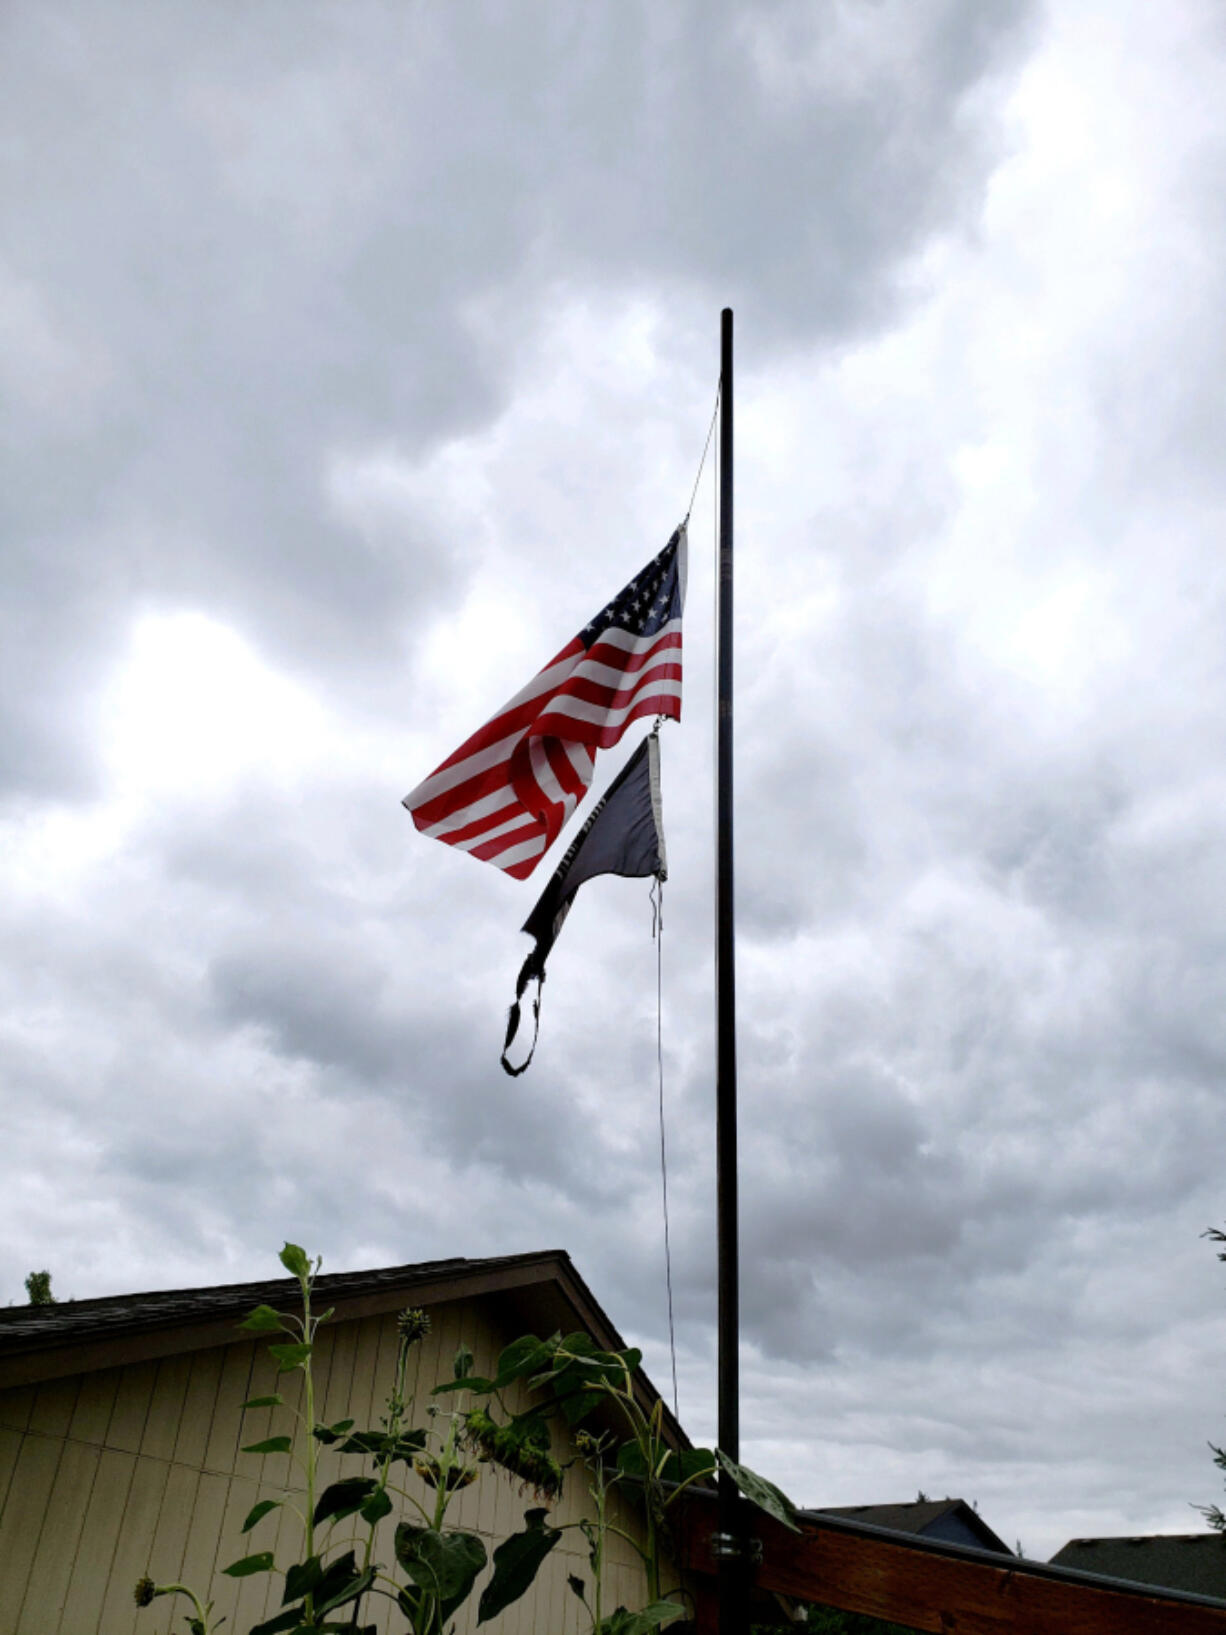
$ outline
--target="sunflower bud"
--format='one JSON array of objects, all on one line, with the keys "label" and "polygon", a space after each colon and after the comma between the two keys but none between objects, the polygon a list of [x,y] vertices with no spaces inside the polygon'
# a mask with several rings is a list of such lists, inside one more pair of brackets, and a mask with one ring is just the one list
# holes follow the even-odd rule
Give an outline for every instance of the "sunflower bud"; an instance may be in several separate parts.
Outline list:
[{"label": "sunflower bud", "polygon": [[152,1579],[144,1575],[136,1584],[133,1591],[135,1604],[139,1608],[146,1607],[152,1603],[157,1593],[157,1587]]},{"label": "sunflower bud", "polygon": [[413,1308],[406,1308],[397,1318],[398,1331],[403,1344],[410,1345],[421,1341],[429,1333],[431,1326],[430,1318],[424,1310]]}]

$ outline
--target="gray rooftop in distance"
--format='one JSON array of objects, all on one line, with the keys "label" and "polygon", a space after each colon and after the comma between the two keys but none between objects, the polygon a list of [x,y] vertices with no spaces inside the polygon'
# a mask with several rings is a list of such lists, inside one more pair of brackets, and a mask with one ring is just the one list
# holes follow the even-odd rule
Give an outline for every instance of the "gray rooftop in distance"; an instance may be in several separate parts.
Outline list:
[{"label": "gray rooftop in distance", "polygon": [[1215,1532],[1206,1533],[1153,1535],[1075,1539],[1065,1544],[1051,1559],[1053,1564],[1126,1580],[1226,1599],[1226,1537]]},{"label": "gray rooftop in distance", "polygon": [[996,1553],[1013,1554],[1010,1549],[965,1500],[947,1497],[939,1500],[920,1499],[909,1503],[824,1508],[805,1512],[815,1517],[832,1516],[860,1522],[902,1533],[967,1542],[973,1540],[978,1547]]}]

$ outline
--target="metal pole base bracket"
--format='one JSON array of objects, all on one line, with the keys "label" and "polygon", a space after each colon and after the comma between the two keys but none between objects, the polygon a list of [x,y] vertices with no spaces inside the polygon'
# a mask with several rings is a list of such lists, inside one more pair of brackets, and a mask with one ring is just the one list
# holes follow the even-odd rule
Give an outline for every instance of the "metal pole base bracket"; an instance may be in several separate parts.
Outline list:
[{"label": "metal pole base bracket", "polygon": [[752,1567],[761,1565],[763,1558],[763,1548],[761,1540],[756,1538],[742,1539],[732,1533],[716,1532],[711,1535],[710,1543],[712,1558],[716,1561],[747,1561]]}]

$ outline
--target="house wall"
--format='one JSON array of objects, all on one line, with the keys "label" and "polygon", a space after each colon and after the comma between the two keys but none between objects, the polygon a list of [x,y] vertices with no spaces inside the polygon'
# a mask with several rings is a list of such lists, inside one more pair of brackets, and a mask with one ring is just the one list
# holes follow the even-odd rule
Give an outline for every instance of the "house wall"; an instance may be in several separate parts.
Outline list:
[{"label": "house wall", "polygon": [[[226,1614],[225,1635],[240,1635],[279,1609],[282,1579],[272,1574],[232,1581],[219,1570],[244,1555],[272,1547],[282,1568],[301,1558],[301,1529],[287,1510],[274,1511],[244,1537],[240,1524],[257,1500],[285,1492],[288,1456],[243,1454],[240,1447],[292,1429],[288,1408],[238,1411],[244,1399],[277,1391],[292,1401],[302,1374],[277,1375],[263,1342],[239,1342],[0,1392],[0,1635],[163,1635],[183,1629],[188,1602],[164,1597],[142,1611],[134,1606],[132,1587],[146,1573],[159,1583],[186,1582],[214,1601],[214,1617]],[[398,1342],[394,1314],[326,1325],[319,1333],[314,1360],[317,1418],[329,1423],[352,1416],[360,1427],[375,1425],[391,1383]],[[472,1348],[478,1373],[492,1374],[497,1354],[513,1336],[495,1322],[485,1301],[433,1307],[433,1332],[411,1353],[410,1380],[418,1398],[408,1423],[425,1425],[430,1386],[452,1376],[452,1359],[462,1339]],[[568,1573],[590,1581],[586,1541],[573,1526],[548,1558],[531,1592],[488,1628],[500,1635],[569,1635],[589,1628],[585,1610],[567,1587]],[[454,1499],[446,1525],[482,1534],[490,1552],[538,1501],[493,1466],[482,1466],[480,1479]],[[639,1561],[625,1541],[609,1537],[605,1578],[606,1608],[645,1604],[645,1581]],[[595,1515],[583,1470],[574,1469],[550,1515],[555,1525]],[[324,1449],[318,1490],[341,1475],[367,1474],[368,1462]],[[379,1527],[375,1558],[393,1566],[392,1536],[397,1520],[417,1518],[401,1499]],[[386,1599],[368,1598],[362,1621],[401,1631],[405,1621]],[[483,1576],[456,1620],[458,1635],[473,1632]],[[641,1524],[620,1502],[611,1519],[638,1538]],[[425,1502],[433,1497],[414,1473],[394,1478]]]}]

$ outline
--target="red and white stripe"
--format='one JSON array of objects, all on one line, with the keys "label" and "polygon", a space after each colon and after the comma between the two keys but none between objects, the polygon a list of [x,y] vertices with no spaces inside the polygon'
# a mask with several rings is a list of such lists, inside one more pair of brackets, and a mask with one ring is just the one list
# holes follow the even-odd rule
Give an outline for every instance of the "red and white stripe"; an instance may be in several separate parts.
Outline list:
[{"label": "red and white stripe", "polygon": [[614,746],[634,719],[658,714],[680,720],[682,639],[680,618],[675,618],[649,636],[637,636],[611,625],[588,650],[576,636],[533,680],[406,797],[403,802],[419,831],[500,867],[517,879],[530,875],[592,783],[595,750]]}]

